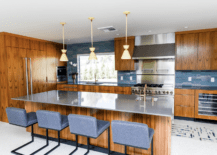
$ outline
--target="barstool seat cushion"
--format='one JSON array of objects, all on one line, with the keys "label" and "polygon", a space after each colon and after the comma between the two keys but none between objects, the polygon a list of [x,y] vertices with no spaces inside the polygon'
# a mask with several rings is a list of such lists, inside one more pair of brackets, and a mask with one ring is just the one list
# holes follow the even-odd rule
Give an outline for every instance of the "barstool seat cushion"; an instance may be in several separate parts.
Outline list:
[{"label": "barstool seat cushion", "polygon": [[110,126],[110,122],[106,121],[98,120],[94,117],[90,116],[79,115],[73,114],[72,114],[68,115],[68,116],[70,131],[73,135],[74,134],[80,135],[93,138],[97,138],[98,136]]},{"label": "barstool seat cushion", "polygon": [[110,122],[101,120],[97,120],[97,135],[98,133],[97,137],[102,133],[110,126]]},{"label": "barstool seat cushion", "polygon": [[33,124],[37,123],[37,119],[36,114],[35,112],[29,112],[31,113],[27,113],[27,126],[29,126]]},{"label": "barstool seat cushion", "polygon": [[36,113],[38,121],[38,125],[40,128],[44,128],[49,129],[60,131],[66,127],[68,126],[68,121],[67,116],[63,115],[62,115],[58,112],[43,110],[38,110]]},{"label": "barstool seat cushion", "polygon": [[148,127],[147,124],[132,122],[122,121],[114,120],[116,121],[112,121],[112,130],[113,142],[115,143],[124,145],[129,146],[145,149],[149,149],[150,147],[151,141],[153,137],[154,131],[153,129]]},{"label": "barstool seat cushion", "polygon": [[11,107],[7,107],[9,108],[6,108],[7,115],[9,123],[12,124],[24,127],[27,127],[33,124],[37,123],[37,118],[35,112],[26,113],[26,110],[24,109],[17,108]]}]

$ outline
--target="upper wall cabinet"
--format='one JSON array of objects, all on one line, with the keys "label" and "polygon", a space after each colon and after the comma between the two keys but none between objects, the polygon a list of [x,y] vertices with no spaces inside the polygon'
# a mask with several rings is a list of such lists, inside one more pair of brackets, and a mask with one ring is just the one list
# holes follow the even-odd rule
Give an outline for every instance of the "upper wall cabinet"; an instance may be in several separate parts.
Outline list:
[{"label": "upper wall cabinet", "polygon": [[197,52],[198,38],[198,34],[180,34],[176,35],[176,70],[196,70],[197,68]]},{"label": "upper wall cabinet", "polygon": [[217,30],[212,29],[214,30],[203,30],[199,31],[199,30],[195,31],[185,32],[180,32],[176,33],[176,70],[216,70],[217,68],[217,62],[216,64],[217,58]]},{"label": "upper wall cabinet", "polygon": [[[130,70],[135,70],[134,65],[134,61],[133,59],[129,60],[122,60],[121,57],[123,53],[124,50],[123,45],[125,45],[125,37],[121,37],[123,38],[115,38],[115,70],[121,70],[119,71]],[[135,38],[133,35],[132,37],[128,37],[127,42],[127,43],[129,46],[129,50],[131,57],[132,57],[134,49],[135,43]]]}]

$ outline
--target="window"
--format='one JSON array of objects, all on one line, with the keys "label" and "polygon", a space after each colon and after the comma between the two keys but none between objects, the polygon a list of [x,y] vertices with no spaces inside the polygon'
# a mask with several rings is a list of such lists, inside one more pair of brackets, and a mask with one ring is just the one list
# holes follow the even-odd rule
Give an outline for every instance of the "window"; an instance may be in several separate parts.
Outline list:
[{"label": "window", "polygon": [[97,56],[97,60],[93,60],[89,61],[88,58],[89,58],[89,54],[80,54],[77,56],[78,60],[78,80],[81,81],[88,81],[95,82],[95,75],[96,77],[97,82],[117,82],[117,72],[115,69],[115,60],[114,53],[99,53],[101,54],[96,54]]}]

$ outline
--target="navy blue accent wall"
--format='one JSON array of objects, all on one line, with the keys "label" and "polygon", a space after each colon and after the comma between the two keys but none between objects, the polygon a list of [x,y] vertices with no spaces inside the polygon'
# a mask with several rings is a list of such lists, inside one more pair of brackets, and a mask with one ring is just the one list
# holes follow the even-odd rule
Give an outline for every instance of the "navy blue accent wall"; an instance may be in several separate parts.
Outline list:
[{"label": "navy blue accent wall", "polygon": [[[175,80],[176,86],[210,86],[217,87],[217,71],[176,71],[175,76]],[[213,77],[215,78],[215,82],[211,82],[211,77]],[[192,81],[188,81],[188,77],[192,77]]]},{"label": "navy blue accent wall", "polygon": [[[90,52],[89,47],[91,47],[91,43],[80,43],[78,44],[68,44],[67,47],[67,56],[69,60],[67,64],[68,68],[68,74],[73,72],[77,72],[77,67],[73,67],[68,63],[70,62],[77,63],[77,54],[89,54]],[[110,41],[94,42],[95,52],[96,53],[110,52],[114,52],[114,40],[112,40]],[[136,83],[136,75],[134,75],[134,72],[126,71],[128,72],[118,72],[118,82],[121,83]],[[72,80],[71,76],[68,76],[68,82],[71,82]],[[124,80],[119,80],[121,76],[124,76]],[[131,75],[133,76],[133,80],[130,81],[130,77]]]}]

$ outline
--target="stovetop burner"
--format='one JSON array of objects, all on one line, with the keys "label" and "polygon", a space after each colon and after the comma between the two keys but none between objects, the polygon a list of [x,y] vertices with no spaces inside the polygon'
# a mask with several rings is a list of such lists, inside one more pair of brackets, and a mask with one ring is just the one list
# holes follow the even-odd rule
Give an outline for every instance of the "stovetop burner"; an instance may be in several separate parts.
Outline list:
[{"label": "stovetop burner", "polygon": [[[147,87],[155,87],[162,88],[163,86],[163,84],[147,84]],[[137,84],[135,85],[133,86],[135,87],[145,87],[145,84]]]}]

